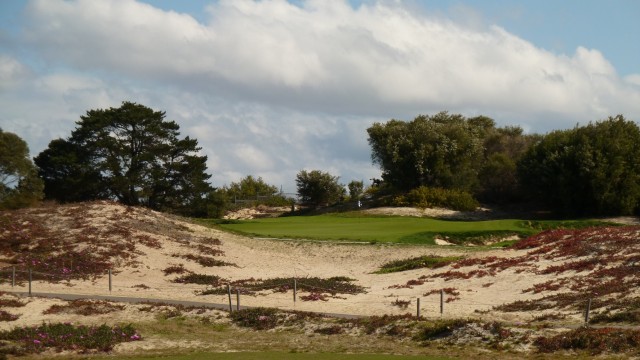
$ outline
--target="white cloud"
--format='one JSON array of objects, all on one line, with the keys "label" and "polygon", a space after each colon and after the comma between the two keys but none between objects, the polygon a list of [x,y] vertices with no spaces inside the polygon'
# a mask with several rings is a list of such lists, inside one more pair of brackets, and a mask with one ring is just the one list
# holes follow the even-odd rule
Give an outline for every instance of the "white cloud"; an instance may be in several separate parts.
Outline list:
[{"label": "white cloud", "polygon": [[198,139],[218,186],[251,174],[290,188],[296,173],[303,168],[333,171],[345,182],[378,176],[371,164],[365,129],[374,121],[385,121],[391,118],[410,119],[417,115],[447,110],[468,115],[482,114],[496,118],[501,125],[518,124],[531,131],[542,132],[621,113],[640,121],[640,81],[637,75],[621,79],[604,55],[596,49],[578,48],[574,54],[555,54],[539,48],[498,26],[490,25],[471,9],[460,7],[454,20],[419,11],[398,1],[379,1],[353,8],[345,1],[308,0],[297,6],[282,0],[220,0],[207,6],[208,20],[202,24],[189,15],[163,10],[132,0],[30,0],[22,41],[39,68],[31,69],[15,56],[0,55],[0,126],[20,132],[38,152],[54,137],[68,135],[78,117],[90,109],[118,106],[122,100],[135,101],[167,113],[169,119],[178,121],[184,134]]},{"label": "white cloud", "polygon": [[640,74],[633,74],[625,77],[625,79],[624,79],[627,83],[635,85],[640,87]]},{"label": "white cloud", "polygon": [[26,80],[30,75],[28,68],[20,63],[19,61],[12,57],[0,54],[0,91],[4,92],[17,85],[21,82]]},{"label": "white cloud", "polygon": [[[83,69],[107,71],[150,81],[181,86],[189,91],[207,91],[216,96],[275,104],[295,109],[354,114],[385,115],[465,107],[481,109],[490,115],[491,111],[598,114],[626,111],[638,113],[638,104],[619,96],[627,95],[613,67],[598,50],[578,48],[573,56],[556,55],[538,48],[498,27],[481,26],[482,21],[468,9],[462,8],[467,24],[462,25],[412,12],[400,4],[383,2],[353,8],[345,1],[307,1],[300,7],[281,0],[259,1],[220,1],[207,7],[211,19],[205,24],[199,23],[189,15],[167,12],[131,0],[93,1],[34,0],[31,4],[29,40],[45,51],[50,60],[72,64]],[[615,109],[585,100],[613,94],[623,108]]]}]

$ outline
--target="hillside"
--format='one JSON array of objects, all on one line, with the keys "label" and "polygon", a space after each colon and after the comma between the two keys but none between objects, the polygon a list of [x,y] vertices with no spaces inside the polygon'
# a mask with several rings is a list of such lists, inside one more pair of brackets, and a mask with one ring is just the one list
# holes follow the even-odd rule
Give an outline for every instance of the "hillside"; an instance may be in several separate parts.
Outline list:
[{"label": "hillside", "polygon": [[[581,325],[587,300],[592,299],[592,317],[612,321],[635,321],[639,320],[640,250],[639,237],[640,227],[631,226],[578,230],[556,230],[544,232],[519,242],[512,249],[483,251],[453,246],[401,246],[282,241],[248,238],[193,224],[188,220],[140,208],[126,207],[109,201],[55,206],[0,213],[0,247],[3,269],[0,291],[27,291],[27,269],[32,270],[34,292],[124,296],[184,300],[223,304],[228,303],[227,284],[232,287],[234,307],[236,292],[241,293],[241,305],[342,314],[371,315],[416,313],[416,298],[421,299],[421,315],[430,318],[473,318],[511,323],[538,320],[553,320],[558,323]],[[43,314],[43,310],[62,301],[32,298],[24,308],[2,309],[20,315],[17,320],[0,322],[0,329],[8,329],[17,325],[36,325],[44,321],[59,321],[73,319],[67,315]],[[436,269],[419,269],[383,274],[374,273],[385,263],[426,255],[459,259]],[[142,314],[123,311],[120,315],[97,316],[93,321],[137,320]],[[16,288],[11,286],[12,265],[17,268]],[[297,302],[293,301],[293,278],[297,279]],[[440,290],[444,292],[444,314],[440,314]],[[112,272],[112,292],[108,288],[108,270]]]}]

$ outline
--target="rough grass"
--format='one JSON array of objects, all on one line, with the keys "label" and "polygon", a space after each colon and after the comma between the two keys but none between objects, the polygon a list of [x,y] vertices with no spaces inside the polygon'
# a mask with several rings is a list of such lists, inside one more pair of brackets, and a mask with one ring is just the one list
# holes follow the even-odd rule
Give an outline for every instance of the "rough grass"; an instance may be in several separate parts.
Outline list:
[{"label": "rough grass", "polygon": [[428,268],[432,269],[436,268],[443,267],[453,262],[461,259],[461,257],[445,257],[434,255],[424,255],[426,256],[412,257],[414,258],[396,260],[388,262],[382,265],[379,270],[375,271],[376,274],[383,274],[395,272],[399,272],[422,268]]},{"label": "rough grass", "polygon": [[8,331],[0,331],[0,339],[8,341],[17,345],[12,350],[16,354],[33,353],[41,353],[49,349],[53,349],[57,351],[69,350],[81,352],[94,351],[110,351],[117,343],[141,340],[141,335],[130,325],[112,327],[107,325],[95,326],[74,325],[67,323],[50,323],[28,327],[18,327]]},{"label": "rough grass", "polygon": [[[235,281],[230,284],[234,289],[238,289],[245,294],[253,294],[257,292],[270,290],[278,292],[285,292],[294,290],[294,280],[297,285],[297,291],[302,292],[308,292],[319,295],[328,294],[334,296],[338,294],[356,294],[365,292],[365,288],[352,283],[356,280],[345,277],[339,277],[323,278],[315,277],[295,278],[291,277],[289,278],[253,279],[240,280]],[[201,295],[222,294],[226,294],[228,290],[226,285],[222,286],[215,285],[211,288],[200,292]]]}]

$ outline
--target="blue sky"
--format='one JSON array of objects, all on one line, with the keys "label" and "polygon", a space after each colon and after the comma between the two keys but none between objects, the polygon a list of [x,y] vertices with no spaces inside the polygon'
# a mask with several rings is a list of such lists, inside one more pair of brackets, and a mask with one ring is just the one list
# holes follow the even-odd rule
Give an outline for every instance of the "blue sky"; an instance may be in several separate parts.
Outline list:
[{"label": "blue sky", "polygon": [[481,114],[494,118],[499,125],[518,125],[530,132],[547,132],[622,114],[633,120],[640,121],[640,21],[640,2],[632,0],[597,1],[593,0],[538,1],[298,0],[219,0],[5,0],[0,2],[0,127],[24,137],[35,156],[53,139],[67,136],[86,110],[119,106],[122,101],[134,101],[167,112],[167,118],[179,122],[183,134],[198,138],[217,187],[251,174],[293,192],[295,175],[301,169],[330,171],[345,183],[379,176],[379,170],[372,165],[365,129],[375,122],[383,122],[392,118],[410,120],[418,114],[432,114],[444,110],[469,116]]}]

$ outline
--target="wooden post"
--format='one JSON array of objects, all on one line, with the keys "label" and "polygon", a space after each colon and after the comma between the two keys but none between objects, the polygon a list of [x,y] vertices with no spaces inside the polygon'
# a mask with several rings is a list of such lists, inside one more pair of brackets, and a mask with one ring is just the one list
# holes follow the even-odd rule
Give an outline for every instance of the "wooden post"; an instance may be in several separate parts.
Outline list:
[{"label": "wooden post", "polygon": [[30,298],[32,295],[32,271],[30,268],[28,273],[29,277],[29,283],[28,292]]},{"label": "wooden post", "polygon": [[112,290],[112,272],[110,268],[108,271],[108,276],[109,284],[108,282],[109,287],[109,291],[111,294]]},{"label": "wooden post", "polygon": [[420,318],[421,314],[420,313],[420,298],[417,298],[417,318]]},{"label": "wooden post", "polygon": [[585,314],[585,326],[588,326],[589,322],[590,310],[592,300],[590,297],[588,300],[586,309]]},{"label": "wooden post", "polygon": [[231,289],[230,284],[227,285],[228,291],[228,295],[229,307],[229,311],[230,313],[233,312],[232,304]]},{"label": "wooden post", "polygon": [[440,296],[440,314],[443,315],[444,305],[444,291],[445,290],[441,289]]},{"label": "wooden post", "polygon": [[240,289],[236,289],[237,301],[236,308],[239,312],[240,308]]},{"label": "wooden post", "polygon": [[297,279],[294,278],[294,284],[293,293],[293,297],[294,303],[295,303],[297,299],[296,300],[297,296]]},{"label": "wooden post", "polygon": [[16,271],[16,269],[14,265],[12,268],[12,287],[15,287]]}]

